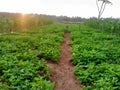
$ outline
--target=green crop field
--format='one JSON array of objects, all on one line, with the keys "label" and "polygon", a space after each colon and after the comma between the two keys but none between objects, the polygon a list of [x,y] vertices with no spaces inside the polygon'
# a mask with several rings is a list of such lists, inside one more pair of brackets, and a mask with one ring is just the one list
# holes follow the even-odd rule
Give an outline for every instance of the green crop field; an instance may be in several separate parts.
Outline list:
[{"label": "green crop field", "polygon": [[83,90],[120,90],[120,30],[120,20],[116,19],[107,19],[103,20],[91,19],[85,22],[74,24],[61,24],[63,23],[55,24],[52,20],[41,17],[33,17],[29,16],[24,17],[20,17],[16,16],[13,18],[0,18],[0,90],[54,90],[55,82],[50,81],[51,68],[47,65],[47,61],[55,62],[60,59],[61,51],[60,46],[64,39],[64,35],[67,30],[70,34],[70,42],[67,43],[71,46],[71,61],[74,66],[74,73],[82,86]]},{"label": "green crop field", "polygon": [[75,74],[80,82],[85,86],[84,89],[87,90],[119,90],[120,88],[120,37],[115,35],[111,35],[110,33],[103,31],[95,29],[81,25],[80,28],[76,25],[71,25],[70,28],[71,36],[71,40],[70,44],[72,47],[72,62],[74,63],[75,67]]},{"label": "green crop field", "polygon": [[65,26],[63,25],[48,25],[50,26],[45,26],[38,28],[40,27],[37,28],[22,32],[16,32],[9,34],[1,34],[0,37],[0,90],[53,90],[54,84],[49,81],[49,77],[50,71],[47,65],[45,60],[51,60],[55,61],[59,58],[60,54],[60,44],[63,40],[63,35],[65,31]]}]

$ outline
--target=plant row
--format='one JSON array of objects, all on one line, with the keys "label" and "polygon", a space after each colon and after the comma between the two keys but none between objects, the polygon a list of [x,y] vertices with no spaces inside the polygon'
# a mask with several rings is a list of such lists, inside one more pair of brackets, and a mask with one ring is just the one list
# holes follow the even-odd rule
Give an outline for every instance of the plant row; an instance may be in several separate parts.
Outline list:
[{"label": "plant row", "polygon": [[51,83],[49,79],[50,71],[47,65],[45,60],[50,60],[57,61],[60,55],[60,44],[63,40],[63,36],[65,31],[65,29],[64,25],[50,25],[41,27],[31,29],[24,31],[8,34],[4,34],[0,35],[0,90],[53,90],[54,84],[55,83]]},{"label": "plant row", "polygon": [[80,82],[83,84],[85,90],[119,90],[120,88],[120,50],[119,45],[120,47],[120,37],[115,36],[103,31],[91,28],[81,25],[70,25],[71,39],[70,45],[72,46],[72,61],[75,66],[75,74]]},{"label": "plant row", "polygon": [[85,24],[93,28],[97,29],[104,30],[111,33],[112,34],[120,32],[120,19],[108,18],[104,19],[100,20],[102,19],[99,20],[95,18],[93,18],[89,19],[89,20],[85,22]]}]

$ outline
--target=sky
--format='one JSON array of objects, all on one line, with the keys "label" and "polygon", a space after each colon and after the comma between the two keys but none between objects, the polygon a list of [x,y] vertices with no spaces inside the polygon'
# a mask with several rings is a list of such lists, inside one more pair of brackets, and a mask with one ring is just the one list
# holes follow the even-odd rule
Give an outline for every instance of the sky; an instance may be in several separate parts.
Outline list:
[{"label": "sky", "polygon": [[[67,16],[71,17],[76,16],[87,18],[92,17],[97,17],[98,13],[96,4],[96,0],[0,0],[0,12],[12,12],[29,13],[46,14],[48,15]],[[120,18],[120,0],[108,0],[110,1],[114,4],[112,5],[108,4],[106,7],[106,8],[102,16],[103,17],[109,17]]]}]

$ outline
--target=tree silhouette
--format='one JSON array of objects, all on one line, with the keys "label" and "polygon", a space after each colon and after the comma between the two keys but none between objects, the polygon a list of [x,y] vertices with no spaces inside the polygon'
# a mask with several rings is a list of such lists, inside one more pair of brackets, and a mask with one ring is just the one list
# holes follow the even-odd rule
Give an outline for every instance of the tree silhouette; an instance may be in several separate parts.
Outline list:
[{"label": "tree silhouette", "polygon": [[[107,0],[96,0],[96,3],[98,11],[98,19],[100,19],[105,9],[106,5],[107,4],[111,4],[112,6],[112,2],[111,2]],[[99,3],[97,2],[101,1],[102,3],[99,7]]]}]

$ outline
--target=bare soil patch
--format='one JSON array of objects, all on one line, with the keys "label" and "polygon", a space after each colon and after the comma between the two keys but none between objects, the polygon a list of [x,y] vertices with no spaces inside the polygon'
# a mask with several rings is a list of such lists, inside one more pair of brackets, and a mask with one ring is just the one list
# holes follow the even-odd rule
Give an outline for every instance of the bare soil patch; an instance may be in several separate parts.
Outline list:
[{"label": "bare soil patch", "polygon": [[61,55],[58,61],[56,62],[52,62],[48,61],[48,66],[51,67],[52,71],[51,76],[51,81],[56,83],[55,84],[54,90],[80,90],[81,85],[76,78],[74,74],[73,66],[71,62],[70,63],[71,56],[70,47],[68,43],[70,39],[69,34],[69,32],[66,32],[64,35],[64,41],[61,45]]}]

